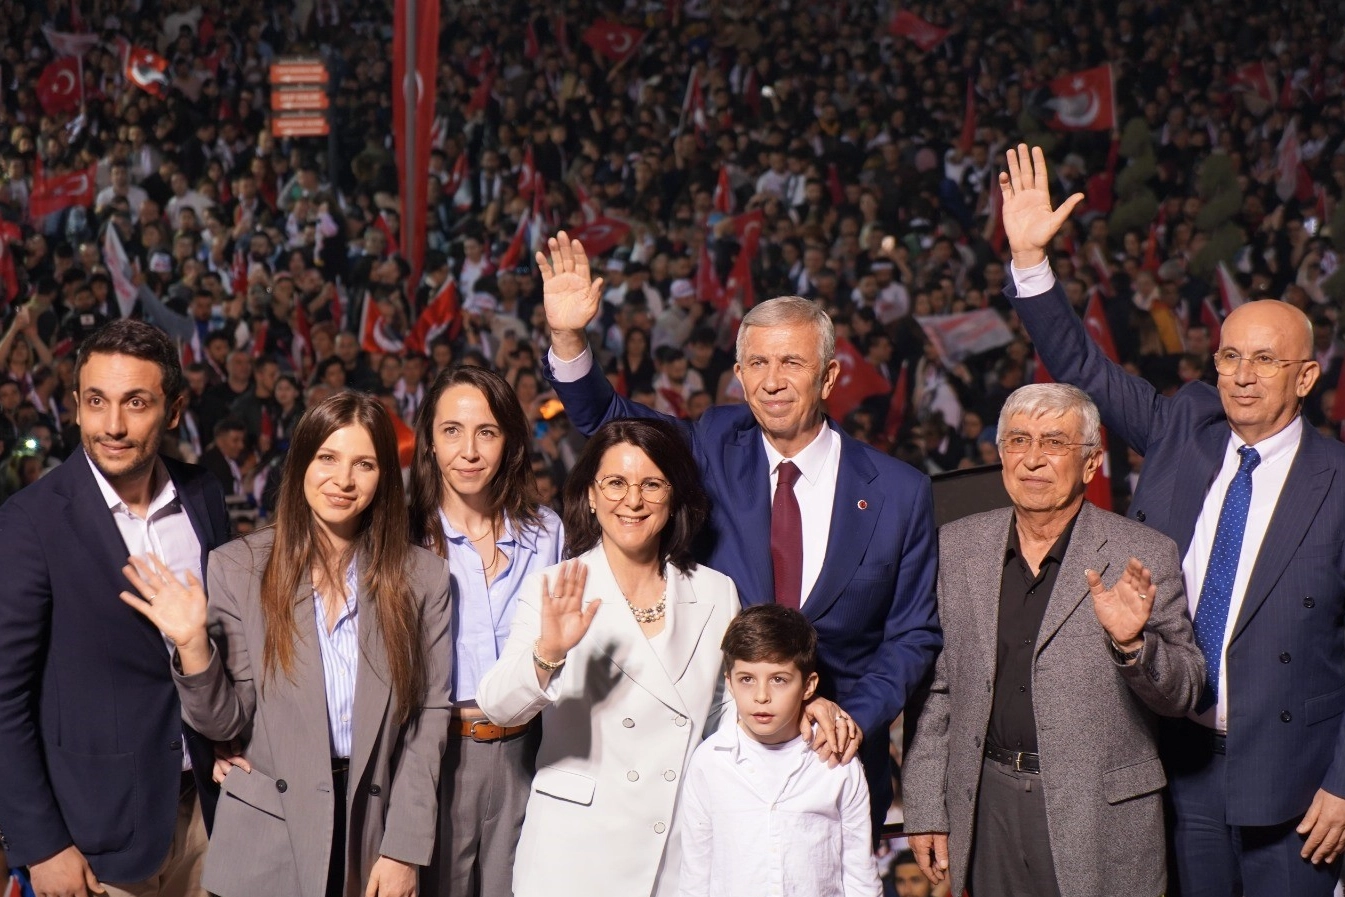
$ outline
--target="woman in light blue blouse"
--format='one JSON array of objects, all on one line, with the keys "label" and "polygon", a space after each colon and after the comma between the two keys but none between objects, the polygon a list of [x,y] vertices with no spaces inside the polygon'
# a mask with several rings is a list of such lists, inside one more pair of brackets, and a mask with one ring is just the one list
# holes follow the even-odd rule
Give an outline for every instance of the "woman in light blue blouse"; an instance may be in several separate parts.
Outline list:
[{"label": "woman in light blue blouse", "polygon": [[421,406],[416,423],[416,450],[409,483],[412,539],[448,559],[454,597],[454,667],[452,679],[453,720],[441,770],[439,832],[434,861],[422,876],[421,894],[427,897],[470,897],[511,894],[514,854],[530,789],[538,739],[528,726],[500,728],[486,718],[475,702],[477,684],[499,657],[511,629],[519,587],[529,574],[560,562],[564,538],[559,516],[539,504],[529,460],[530,435],[524,411],[506,380],[484,369],[466,366],[440,373]]}]

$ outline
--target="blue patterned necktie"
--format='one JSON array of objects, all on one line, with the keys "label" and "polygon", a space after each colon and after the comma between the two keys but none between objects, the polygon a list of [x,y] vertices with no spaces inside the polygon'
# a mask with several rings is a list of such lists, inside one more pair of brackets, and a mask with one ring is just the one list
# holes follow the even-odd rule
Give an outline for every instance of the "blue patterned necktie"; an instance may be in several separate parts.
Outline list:
[{"label": "blue patterned necktie", "polygon": [[1261,461],[1258,452],[1249,445],[1238,449],[1241,463],[1227,490],[1219,516],[1215,538],[1201,590],[1194,620],[1195,640],[1206,660],[1206,682],[1204,692],[1196,707],[1197,712],[1203,712],[1217,703],[1221,662],[1224,636],[1252,493],[1252,472]]}]

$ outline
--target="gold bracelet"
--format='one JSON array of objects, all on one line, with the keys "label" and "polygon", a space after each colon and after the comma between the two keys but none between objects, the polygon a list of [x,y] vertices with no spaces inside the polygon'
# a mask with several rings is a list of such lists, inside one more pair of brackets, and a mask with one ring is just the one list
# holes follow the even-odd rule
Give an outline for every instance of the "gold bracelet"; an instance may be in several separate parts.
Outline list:
[{"label": "gold bracelet", "polygon": [[549,672],[554,672],[562,667],[566,663],[566,658],[562,657],[559,661],[554,662],[546,660],[540,656],[539,652],[540,640],[540,636],[534,643],[532,657],[535,664],[544,671]]}]

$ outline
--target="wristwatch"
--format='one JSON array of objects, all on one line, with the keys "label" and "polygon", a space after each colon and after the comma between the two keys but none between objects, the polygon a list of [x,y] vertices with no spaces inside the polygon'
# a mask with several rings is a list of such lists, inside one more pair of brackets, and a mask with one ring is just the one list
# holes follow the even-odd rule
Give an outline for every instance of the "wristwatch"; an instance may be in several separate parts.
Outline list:
[{"label": "wristwatch", "polygon": [[1117,644],[1114,639],[1109,637],[1108,642],[1109,648],[1116,662],[1122,665],[1128,665],[1136,661],[1143,651],[1143,642],[1140,647],[1131,651],[1123,651]]}]

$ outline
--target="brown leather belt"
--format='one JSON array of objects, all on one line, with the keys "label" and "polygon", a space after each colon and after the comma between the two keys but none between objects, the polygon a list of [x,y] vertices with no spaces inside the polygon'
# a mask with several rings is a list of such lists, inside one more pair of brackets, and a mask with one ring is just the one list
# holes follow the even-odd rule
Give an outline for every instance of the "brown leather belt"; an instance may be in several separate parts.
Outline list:
[{"label": "brown leather belt", "polygon": [[502,741],[524,733],[530,728],[528,724],[510,727],[497,726],[486,719],[469,719],[458,717],[453,717],[453,730],[462,737],[471,739],[480,743],[488,743]]}]

